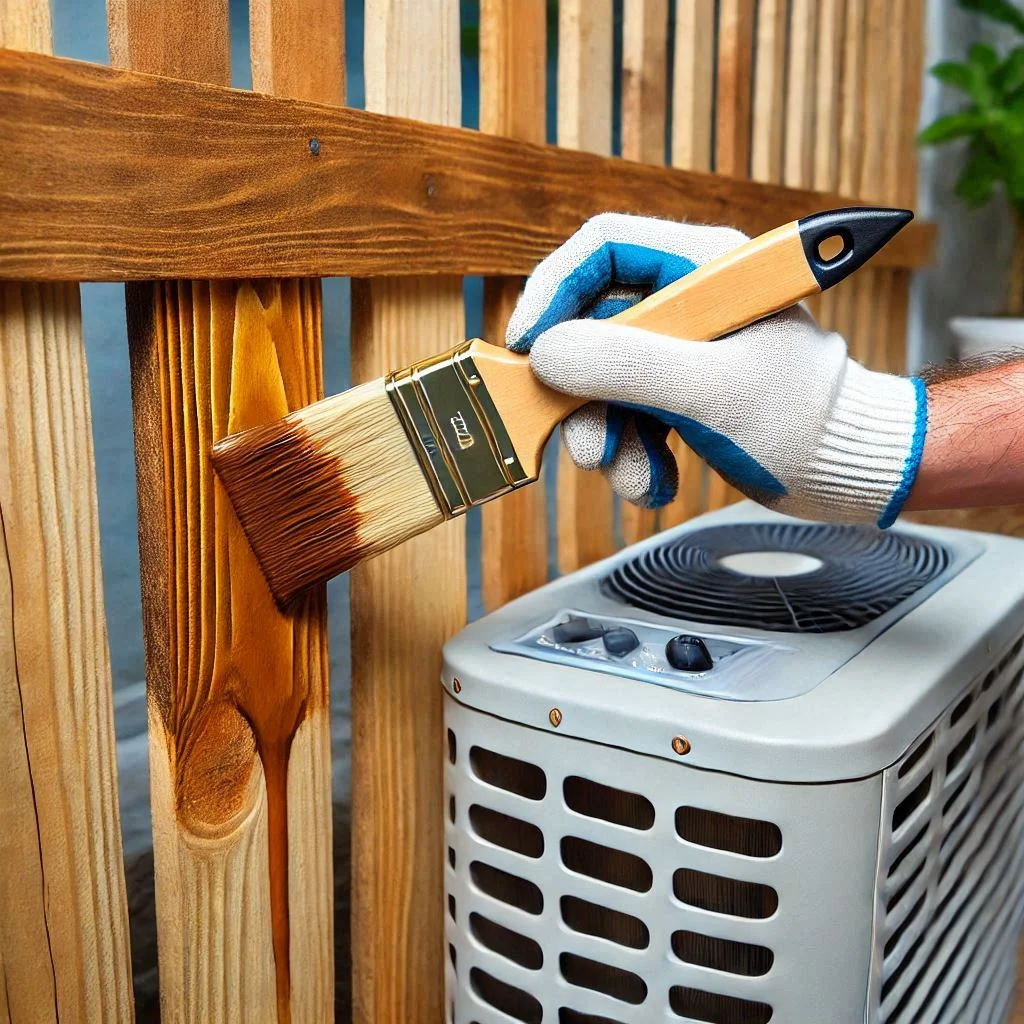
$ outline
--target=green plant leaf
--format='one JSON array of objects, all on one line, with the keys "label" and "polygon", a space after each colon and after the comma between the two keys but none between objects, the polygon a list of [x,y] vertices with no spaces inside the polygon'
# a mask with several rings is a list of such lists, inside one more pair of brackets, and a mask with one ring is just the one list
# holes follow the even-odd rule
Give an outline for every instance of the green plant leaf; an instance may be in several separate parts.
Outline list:
[{"label": "green plant leaf", "polygon": [[1020,46],[1013,49],[1000,66],[993,78],[993,83],[999,94],[1005,98],[1011,98],[1024,84],[1024,46]]},{"label": "green plant leaf", "polygon": [[961,8],[984,15],[998,22],[1012,26],[1019,32],[1024,33],[1024,12],[1014,3],[1009,0],[960,0]]},{"label": "green plant leaf", "polygon": [[968,54],[970,64],[981,71],[987,77],[998,69],[1000,62],[998,55],[994,48],[987,43],[977,42],[970,47]]},{"label": "green plant leaf", "polygon": [[947,61],[934,65],[929,72],[942,83],[959,89],[968,94],[972,92],[974,84],[974,71],[966,64],[953,61]]},{"label": "green plant leaf", "polygon": [[961,174],[955,187],[956,193],[971,205],[981,206],[991,198],[995,185],[1000,178],[1002,169],[999,161],[982,141],[972,145],[970,157]]},{"label": "green plant leaf", "polygon": [[983,114],[975,110],[968,110],[938,118],[919,133],[917,141],[922,145],[940,144],[958,138],[977,135],[985,128],[987,121]]}]

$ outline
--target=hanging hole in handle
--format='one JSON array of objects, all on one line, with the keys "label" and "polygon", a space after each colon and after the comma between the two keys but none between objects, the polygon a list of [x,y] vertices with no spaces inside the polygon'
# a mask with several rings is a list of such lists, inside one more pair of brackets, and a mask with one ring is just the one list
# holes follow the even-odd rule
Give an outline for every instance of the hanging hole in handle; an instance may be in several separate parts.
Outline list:
[{"label": "hanging hole in handle", "polygon": [[844,255],[848,245],[846,238],[841,233],[831,233],[817,243],[817,256],[824,263],[831,263]]}]

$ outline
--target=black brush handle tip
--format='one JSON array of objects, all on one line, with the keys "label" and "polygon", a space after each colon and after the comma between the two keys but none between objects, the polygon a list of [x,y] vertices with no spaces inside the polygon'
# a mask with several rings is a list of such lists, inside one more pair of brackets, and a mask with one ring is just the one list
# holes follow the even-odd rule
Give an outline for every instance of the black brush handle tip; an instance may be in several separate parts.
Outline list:
[{"label": "black brush handle tip", "polygon": [[[898,233],[914,216],[912,211],[904,209],[862,206],[841,208],[813,214],[798,220],[798,228],[807,262],[822,291],[837,284],[862,266]],[[839,253],[828,259],[821,258],[820,247],[822,243],[837,236],[842,240],[843,246]]]}]

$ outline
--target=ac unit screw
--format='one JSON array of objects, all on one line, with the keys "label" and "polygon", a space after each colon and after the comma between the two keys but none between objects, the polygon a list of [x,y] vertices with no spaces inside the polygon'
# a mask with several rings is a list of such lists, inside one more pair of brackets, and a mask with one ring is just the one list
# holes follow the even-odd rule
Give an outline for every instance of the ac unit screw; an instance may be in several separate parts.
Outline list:
[{"label": "ac unit screw", "polygon": [[672,741],[672,748],[676,754],[682,756],[688,754],[691,749],[691,744],[684,736],[675,736]]},{"label": "ac unit screw", "polygon": [[562,713],[559,708],[552,708],[549,714],[549,720],[552,726],[556,728],[561,724],[563,718]]}]

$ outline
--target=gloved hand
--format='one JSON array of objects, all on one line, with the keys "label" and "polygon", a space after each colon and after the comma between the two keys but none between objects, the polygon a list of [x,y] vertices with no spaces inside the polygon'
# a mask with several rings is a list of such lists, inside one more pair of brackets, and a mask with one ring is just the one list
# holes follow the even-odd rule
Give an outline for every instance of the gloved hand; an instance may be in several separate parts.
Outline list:
[{"label": "gloved hand", "polygon": [[796,307],[712,342],[688,342],[602,320],[747,240],[739,231],[606,213],[587,222],[574,236],[540,263],[529,280],[507,328],[507,347],[529,353],[533,370],[549,386],[569,394],[596,399],[565,420],[561,434],[572,458],[584,470],[602,469],[617,492],[635,504],[653,508],[670,502],[677,489],[677,469],[665,439],[674,428],[691,448],[741,492],[767,506],[802,518],[892,525],[910,491],[922,453],[926,423],[926,402],[923,382],[870,371],[849,358],[843,337],[822,331],[803,307]]}]

